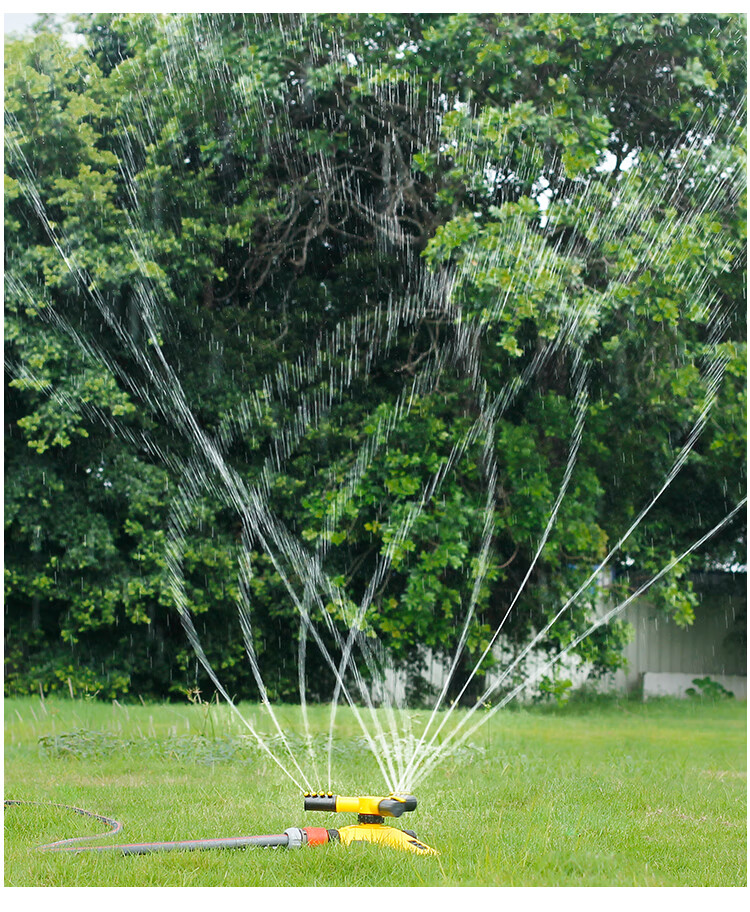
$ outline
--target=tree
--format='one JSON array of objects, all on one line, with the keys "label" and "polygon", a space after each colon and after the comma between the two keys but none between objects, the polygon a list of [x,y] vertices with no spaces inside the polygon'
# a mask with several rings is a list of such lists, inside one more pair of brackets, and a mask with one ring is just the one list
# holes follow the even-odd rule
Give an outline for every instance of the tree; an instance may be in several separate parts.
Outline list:
[{"label": "tree", "polygon": [[[656,571],[732,509],[744,490],[744,393],[742,149],[736,115],[745,93],[744,20],[737,16],[513,14],[97,15],[78,18],[88,43],[74,50],[50,32],[6,45],[7,226],[6,569],[8,685],[19,689],[76,678],[91,688],[160,692],[187,686],[193,662],[171,606],[180,580],[207,655],[231,690],[257,692],[243,651],[255,652],[273,697],[295,698],[297,654],[314,629],[299,625],[300,606],[332,654],[357,618],[364,656],[380,637],[417,686],[426,648],[448,661],[463,644],[454,695],[502,625],[502,643],[517,654],[589,576],[660,486],[687,439],[693,444],[684,467],[617,554],[621,590]],[[552,655],[586,629],[596,605],[591,591],[569,608],[539,644]],[[616,622],[575,648],[599,673],[617,666],[626,628]],[[666,611],[689,624],[695,602],[682,574],[687,562],[654,589]],[[308,687],[317,699],[330,695],[335,676],[326,658],[308,649]],[[697,559],[724,562],[743,541],[734,524]],[[706,402],[713,403],[704,432],[689,438]],[[243,554],[251,556],[252,576],[236,572]]]}]

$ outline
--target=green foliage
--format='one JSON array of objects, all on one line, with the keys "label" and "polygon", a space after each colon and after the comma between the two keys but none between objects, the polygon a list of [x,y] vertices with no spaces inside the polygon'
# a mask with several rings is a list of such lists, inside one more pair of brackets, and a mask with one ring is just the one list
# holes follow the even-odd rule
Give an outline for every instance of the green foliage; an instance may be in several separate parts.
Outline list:
[{"label": "green foliage", "polygon": [[572,681],[568,679],[555,680],[545,677],[539,683],[540,699],[554,699],[557,706],[564,706],[570,698],[573,685]]},{"label": "green foliage", "polygon": [[694,687],[687,688],[686,692],[690,697],[695,698],[709,700],[719,700],[730,699],[734,697],[734,693],[725,688],[721,683],[713,680],[708,676],[693,679]]},{"label": "green foliage", "polygon": [[[518,650],[557,613],[657,490],[710,394],[712,359],[724,358],[725,371],[706,427],[682,470],[618,557],[618,596],[654,573],[726,514],[745,490],[744,213],[730,174],[745,161],[733,112],[745,90],[744,17],[713,14],[460,14],[95,14],[76,17],[86,43],[74,49],[45,25],[31,38],[6,43],[6,687],[13,692],[74,688],[102,694],[183,694],[200,677],[176,615],[167,549],[170,524],[188,500],[182,552],[186,599],[208,657],[231,692],[256,696],[236,615],[238,552],[249,545],[252,640],[271,699],[295,699],[299,622],[289,589],[302,585],[294,568],[274,561],[261,541],[246,542],[247,523],[195,448],[196,427],[219,447],[242,485],[267,492],[270,513],[324,566],[333,586],[310,612],[330,646],[366,602],[361,634],[383,639],[416,687],[427,650],[444,662],[453,655],[468,606],[474,611],[453,692],[503,623],[503,645]],[[577,356],[590,366],[586,429],[558,520],[510,616],[506,612],[526,577],[565,474],[576,417]],[[691,623],[696,605],[684,562],[650,592],[681,625]],[[574,649],[598,673],[618,667],[627,628],[615,622]],[[386,327],[374,317],[448,276],[442,310]],[[552,628],[540,648],[552,655],[590,625],[598,594],[588,591]],[[325,661],[308,649],[309,695],[330,696],[334,678]],[[733,560],[743,541],[730,527],[695,562]],[[497,468],[491,546],[483,557],[489,452]],[[478,402],[500,400],[509,388],[522,389],[489,430]],[[196,421],[187,429],[164,364],[170,365]],[[458,353],[449,367],[414,389],[444,352]],[[549,360],[526,388],[520,382],[541,354]],[[573,359],[563,342],[576,319]],[[290,427],[303,428],[281,458]],[[438,479],[439,493],[416,509]],[[725,314],[717,345],[715,313]]]}]

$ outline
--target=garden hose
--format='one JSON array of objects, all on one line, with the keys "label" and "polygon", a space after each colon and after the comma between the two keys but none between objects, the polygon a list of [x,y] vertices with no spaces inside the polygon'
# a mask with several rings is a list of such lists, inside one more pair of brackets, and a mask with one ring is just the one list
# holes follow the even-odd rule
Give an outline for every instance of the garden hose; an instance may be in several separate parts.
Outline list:
[{"label": "garden hose", "polygon": [[[421,855],[438,855],[436,851],[418,840],[415,833],[383,825],[384,816],[397,817],[416,808],[416,799],[412,796],[365,797],[352,798],[336,796],[331,793],[306,793],[305,798],[305,810],[358,812],[358,824],[335,829],[319,827],[289,827],[282,834],[200,839],[164,842],[83,846],[78,844],[83,841],[101,838],[100,834],[65,839],[36,847],[41,851],[82,852],[112,852],[125,855],[136,855],[178,850],[186,851],[216,849],[233,849],[251,847],[275,847],[298,848],[336,842],[346,846],[359,842],[366,842]],[[115,836],[123,830],[123,824],[111,818],[68,805],[9,799],[4,802],[5,807],[27,805],[61,808],[104,822]]]},{"label": "garden hose", "polygon": [[[100,834],[65,839],[36,847],[39,851],[88,852],[114,852],[122,854],[148,854],[161,851],[213,849],[218,848],[242,848],[248,846],[271,847],[295,847],[304,844],[316,845],[320,843],[320,837],[315,833],[300,835],[296,829],[291,829],[282,834],[241,837],[215,838],[153,843],[117,844],[98,846],[84,846],[77,844],[83,841],[102,838]],[[123,831],[124,825],[117,820],[70,805],[10,799],[4,801],[4,807],[26,805],[70,810],[81,815],[98,820],[108,825],[113,836]]]},{"label": "garden hose", "polygon": [[[10,799],[5,799],[3,807],[18,806],[26,806],[49,807],[74,811],[80,815],[98,820],[106,824],[111,830],[110,835],[115,835],[121,832],[124,827],[122,823],[112,818],[97,814],[75,806],[45,802]],[[70,851],[72,844],[87,840],[91,840],[101,838],[101,833],[88,836],[75,837],[58,841],[37,847],[41,850],[55,850]]]},{"label": "garden hose", "polygon": [[252,846],[261,847],[294,847],[297,841],[302,845],[299,836],[290,829],[282,834],[216,838],[149,843],[141,843],[98,846],[68,846],[58,849],[53,845],[39,847],[45,850],[55,850],[75,852],[113,852],[125,855],[138,855],[172,851],[187,851],[217,849],[234,849]]}]

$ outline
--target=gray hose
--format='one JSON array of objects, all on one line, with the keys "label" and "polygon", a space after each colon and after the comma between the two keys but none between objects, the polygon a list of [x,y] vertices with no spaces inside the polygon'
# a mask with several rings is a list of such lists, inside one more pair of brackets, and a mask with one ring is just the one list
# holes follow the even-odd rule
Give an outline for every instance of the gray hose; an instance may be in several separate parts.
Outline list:
[{"label": "gray hose", "polygon": [[[101,838],[100,834],[66,839],[38,847],[41,851],[56,852],[113,852],[126,855],[147,854],[158,852],[178,850],[198,850],[222,848],[229,849],[242,848],[250,846],[265,847],[301,847],[307,841],[302,829],[290,828],[282,834],[219,838],[166,842],[134,844],[94,846],[83,846],[75,844],[81,841]],[[73,806],[40,802],[6,799],[4,803],[4,807],[26,805],[46,806],[71,810],[81,815],[98,820],[108,825],[114,835],[122,831],[123,825],[118,821]]]},{"label": "gray hose", "polygon": [[177,850],[187,851],[223,848],[228,849],[242,848],[250,846],[267,847],[286,847],[289,843],[289,836],[285,834],[250,836],[152,843],[94,846],[67,847],[66,851],[79,852],[101,852],[105,851],[118,853],[126,855],[136,855]]}]

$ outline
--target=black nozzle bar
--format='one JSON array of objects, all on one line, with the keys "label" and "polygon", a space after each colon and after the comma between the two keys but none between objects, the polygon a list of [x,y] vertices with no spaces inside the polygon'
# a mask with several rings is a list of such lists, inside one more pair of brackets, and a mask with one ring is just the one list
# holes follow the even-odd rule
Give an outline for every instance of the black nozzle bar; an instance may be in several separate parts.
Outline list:
[{"label": "black nozzle bar", "polygon": [[353,797],[346,797],[323,792],[317,793],[306,793],[304,797],[304,810],[355,813],[366,816],[391,817],[399,817],[405,812],[414,810],[417,806],[417,799],[411,795],[393,795],[386,797],[365,796]]},{"label": "black nozzle bar", "polygon": [[336,812],[336,796],[332,795],[306,795],[304,799],[304,810],[317,811],[323,811]]}]

